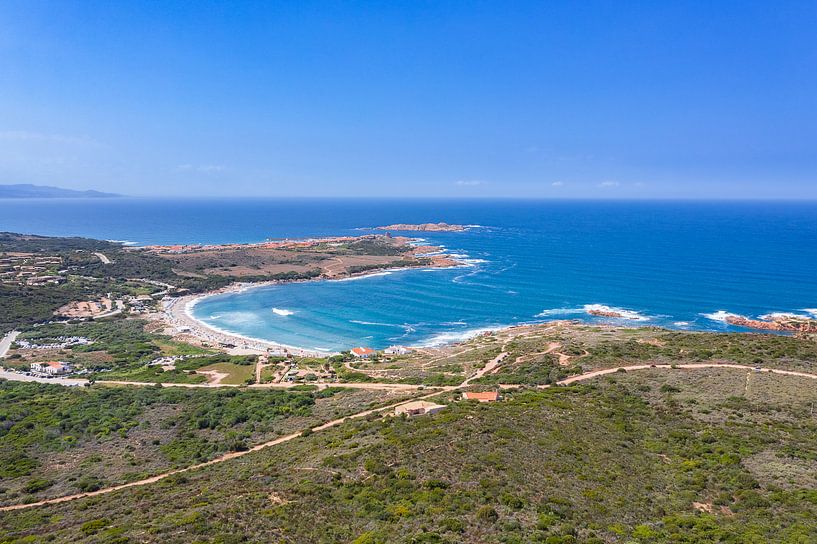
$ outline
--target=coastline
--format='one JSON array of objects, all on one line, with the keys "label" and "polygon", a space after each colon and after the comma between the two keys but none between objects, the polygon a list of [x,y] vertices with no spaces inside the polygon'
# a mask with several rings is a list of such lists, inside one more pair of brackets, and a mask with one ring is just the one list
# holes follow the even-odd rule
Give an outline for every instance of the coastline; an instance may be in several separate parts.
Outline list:
[{"label": "coastline", "polygon": [[[337,351],[321,351],[248,336],[219,328],[195,317],[193,311],[196,305],[204,299],[216,296],[244,292],[248,290],[286,284],[327,281],[332,282],[340,282],[357,280],[389,274],[394,272],[440,270],[470,267],[474,264],[461,259],[452,258],[444,252],[444,248],[437,246],[420,245],[415,247],[414,255],[418,257],[431,257],[433,261],[429,265],[419,266],[393,267],[349,274],[343,277],[327,277],[293,280],[273,280],[257,282],[235,282],[225,287],[203,293],[178,297],[169,297],[162,301],[162,310],[159,315],[159,320],[176,331],[175,335],[189,335],[203,342],[214,344],[219,347],[235,346],[228,349],[237,351],[276,355],[292,354],[304,357],[326,357],[339,354]],[[463,341],[482,332],[483,328],[466,337],[458,341]],[[431,249],[436,250],[430,254],[423,252]],[[421,238],[412,242],[425,242]]]},{"label": "coastline", "polygon": [[[311,282],[344,282],[408,271],[431,271],[455,268],[471,268],[484,261],[469,258],[466,254],[451,253],[445,246],[432,245],[425,237],[394,237],[413,247],[406,255],[430,260],[429,264],[380,268],[350,273],[334,271],[316,278],[245,282],[237,281],[223,288],[194,295],[165,299],[160,319],[169,327],[175,328],[179,335],[187,334],[201,341],[236,352],[264,353],[278,355],[292,354],[308,357],[325,357],[335,355],[340,351],[297,346],[274,340],[254,337],[231,331],[197,318],[194,311],[198,303],[211,297],[277,285]],[[575,307],[546,309],[528,319],[511,322],[486,324],[463,330],[444,330],[408,345],[415,349],[439,348],[464,342],[480,335],[498,332],[503,330],[564,320],[578,314],[599,320],[589,322],[603,325],[635,327],[659,326],[653,321],[656,317],[637,310],[594,303]],[[720,314],[733,316],[722,311],[711,314],[698,314],[709,320],[753,332],[789,333],[786,329],[747,326],[760,321],[747,318],[744,322],[732,323],[721,318]],[[670,330],[690,330],[690,321],[676,321],[671,326],[659,325]],[[768,314],[757,319],[787,316],[791,314]],[[709,332],[718,332],[714,327],[702,329]],[[334,349],[351,349],[352,345]],[[811,311],[812,315],[817,316],[817,311]]]},{"label": "coastline", "polygon": [[[216,327],[194,317],[193,310],[198,303],[206,298],[276,285],[322,281],[333,282],[360,280],[394,272],[440,270],[473,267],[473,263],[461,261],[458,265],[439,267],[400,267],[353,274],[343,278],[324,278],[300,280],[278,280],[252,283],[238,282],[214,291],[169,299],[159,318],[168,326],[187,329],[184,333],[203,341],[217,344],[224,348],[225,344],[234,346],[230,350],[278,355],[291,354],[307,357],[326,357],[338,354],[338,351],[322,351],[244,335]],[[588,304],[580,308],[563,308],[544,311],[536,315],[534,320],[526,320],[513,323],[480,326],[460,331],[446,331],[409,345],[413,349],[436,349],[459,344],[484,334],[500,333],[504,331],[552,323],[581,322],[598,326],[648,328],[658,326],[650,323],[651,318],[635,311],[598,304]],[[749,327],[741,327],[745,333],[790,335],[794,331],[778,330],[765,330]],[[576,318],[569,318],[569,314],[579,314],[602,319],[602,322],[582,321]],[[667,330],[689,331],[688,323],[682,322],[676,327],[659,326]],[[707,329],[698,332],[724,332],[719,330]],[[720,320],[707,317],[715,322]]]}]

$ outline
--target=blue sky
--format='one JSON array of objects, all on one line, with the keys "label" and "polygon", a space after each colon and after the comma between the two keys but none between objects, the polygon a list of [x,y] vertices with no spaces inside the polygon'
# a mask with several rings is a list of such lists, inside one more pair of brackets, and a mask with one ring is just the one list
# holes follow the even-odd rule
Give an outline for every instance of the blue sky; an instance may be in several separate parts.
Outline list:
[{"label": "blue sky", "polygon": [[0,183],[36,183],[146,195],[385,196],[655,198],[817,198],[817,2],[307,2],[40,2],[33,0],[6,0],[0,4]]}]

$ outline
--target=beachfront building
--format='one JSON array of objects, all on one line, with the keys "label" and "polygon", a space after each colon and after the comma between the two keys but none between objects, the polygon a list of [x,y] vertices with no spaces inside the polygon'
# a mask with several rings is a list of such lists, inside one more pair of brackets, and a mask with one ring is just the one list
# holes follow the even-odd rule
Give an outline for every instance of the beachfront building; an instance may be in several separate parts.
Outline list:
[{"label": "beachfront building", "polygon": [[489,402],[495,402],[499,400],[499,393],[495,391],[488,392],[463,392],[463,399],[468,400],[476,400],[482,403]]},{"label": "beachfront building", "polygon": [[367,347],[357,347],[350,350],[352,355],[358,358],[367,359],[371,357],[375,354],[375,350]]},{"label": "beachfront building", "polygon": [[31,364],[31,371],[38,374],[48,375],[50,376],[63,375],[71,372],[71,368],[68,363],[57,361],[53,361],[49,362],[39,362]]},{"label": "beachfront building", "polygon": [[384,354],[389,355],[405,355],[409,353],[411,349],[404,346],[396,345],[388,347],[384,350]]},{"label": "beachfront building", "polygon": [[411,416],[428,415],[436,413],[445,408],[445,405],[441,405],[426,401],[413,401],[395,407],[395,416],[404,415]]}]

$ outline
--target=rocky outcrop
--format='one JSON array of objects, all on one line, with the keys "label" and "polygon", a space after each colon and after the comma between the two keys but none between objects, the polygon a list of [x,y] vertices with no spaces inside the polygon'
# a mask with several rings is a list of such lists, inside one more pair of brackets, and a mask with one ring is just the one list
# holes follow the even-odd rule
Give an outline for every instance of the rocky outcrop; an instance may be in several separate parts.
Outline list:
[{"label": "rocky outcrop", "polygon": [[466,230],[467,227],[463,225],[449,224],[442,222],[438,223],[410,224],[395,224],[384,226],[376,227],[377,230],[412,231],[443,232],[457,232]]},{"label": "rocky outcrop", "polygon": [[626,316],[618,312],[605,310],[595,309],[590,309],[586,311],[590,315],[598,317],[617,318],[625,318]]},{"label": "rocky outcrop", "polygon": [[744,316],[739,316],[735,315],[726,317],[725,321],[731,325],[760,330],[783,331],[805,333],[817,333],[817,320],[803,317],[795,317],[783,316],[766,319],[751,319]]}]

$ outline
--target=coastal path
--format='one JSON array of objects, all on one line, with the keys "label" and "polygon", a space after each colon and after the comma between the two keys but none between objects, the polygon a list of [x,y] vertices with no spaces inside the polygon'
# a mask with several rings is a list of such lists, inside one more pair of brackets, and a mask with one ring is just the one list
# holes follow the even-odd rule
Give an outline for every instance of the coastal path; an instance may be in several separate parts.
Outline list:
[{"label": "coastal path", "polygon": [[486,374],[492,373],[498,366],[510,353],[506,351],[502,351],[502,352],[480,369],[478,370],[472,375],[464,380],[460,385],[460,387],[464,387],[470,384],[474,380],[481,378]]},{"label": "coastal path", "polygon": [[[296,432],[254,446],[245,451],[231,452],[202,463],[156,475],[149,478],[98,490],[28,503],[24,503],[0,507],[0,512],[24,509],[67,502],[78,499],[102,495],[129,488],[147,485],[157,482],[173,475],[193,471],[233,459],[274,446],[288,442],[302,436],[302,432]],[[539,389],[546,389],[559,385],[563,386],[581,382],[623,371],[627,372],[644,370],[683,371],[713,368],[723,368],[759,372],[817,380],[817,375],[803,372],[758,368],[746,365],[725,363],[696,363],[675,365],[661,364],[645,364],[624,366],[592,371],[564,379],[555,384],[541,385]],[[439,388],[430,393],[377,408],[369,409],[310,428],[310,432],[317,432],[337,426],[349,420],[362,418],[372,414],[378,414],[386,412],[404,404],[433,397],[443,392],[456,391],[466,386],[476,374],[458,386]]]}]

